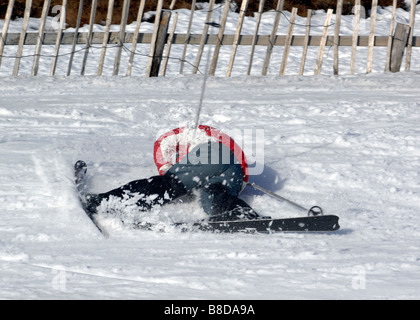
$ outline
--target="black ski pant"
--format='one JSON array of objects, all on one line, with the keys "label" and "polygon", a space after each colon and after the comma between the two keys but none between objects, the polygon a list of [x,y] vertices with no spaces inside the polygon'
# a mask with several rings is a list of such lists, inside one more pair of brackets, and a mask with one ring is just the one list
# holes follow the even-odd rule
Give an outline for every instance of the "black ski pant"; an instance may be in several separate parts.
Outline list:
[{"label": "black ski pant", "polygon": [[[135,196],[140,197],[136,203],[140,211],[147,211],[157,206],[162,206],[188,194],[192,190],[187,190],[179,180],[167,174],[163,176],[154,176],[150,178],[132,181],[120,187],[105,193],[93,194],[88,194],[88,210],[92,213],[96,213],[97,208],[103,200],[108,201],[112,196],[122,200],[131,198]],[[224,219],[228,220],[242,218],[255,218],[259,216],[247,203],[235,196],[229,193],[228,189],[220,183],[210,184],[195,189],[199,192],[199,200],[205,212],[214,220]]]},{"label": "black ski pant", "polygon": [[[123,200],[136,197],[136,203],[140,210],[145,211],[149,210],[156,206],[161,206],[189,193],[194,190],[198,191],[200,202],[204,210],[214,220],[246,218],[255,218],[259,215],[246,203],[237,197],[243,188],[243,172],[232,151],[223,144],[215,142],[197,146],[187,155],[194,155],[175,164],[162,176],[154,176],[147,179],[136,180],[108,192],[88,196],[87,202],[89,211],[94,213],[102,201],[115,197]],[[202,161],[196,162],[197,158]]]}]

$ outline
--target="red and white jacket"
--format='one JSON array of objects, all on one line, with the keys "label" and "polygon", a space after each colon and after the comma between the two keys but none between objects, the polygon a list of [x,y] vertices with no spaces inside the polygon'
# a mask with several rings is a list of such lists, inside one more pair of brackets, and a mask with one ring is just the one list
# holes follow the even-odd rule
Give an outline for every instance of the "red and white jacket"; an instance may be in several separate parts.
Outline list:
[{"label": "red and white jacket", "polygon": [[200,125],[197,130],[194,128],[189,128],[183,127],[174,129],[160,136],[156,141],[154,145],[154,160],[160,175],[164,175],[167,170],[184,157],[195,147],[208,141],[221,143],[229,147],[234,154],[242,168],[244,175],[244,182],[248,182],[249,176],[247,161],[244,152],[232,138],[216,129],[210,126]]}]

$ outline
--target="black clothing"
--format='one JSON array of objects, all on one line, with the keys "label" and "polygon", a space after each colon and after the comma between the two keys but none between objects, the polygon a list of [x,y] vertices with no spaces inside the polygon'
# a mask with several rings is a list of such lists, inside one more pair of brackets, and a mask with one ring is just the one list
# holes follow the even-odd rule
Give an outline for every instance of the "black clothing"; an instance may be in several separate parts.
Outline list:
[{"label": "black clothing", "polygon": [[[155,206],[161,206],[189,193],[193,190],[198,190],[200,201],[204,210],[212,220],[229,220],[241,218],[255,218],[259,216],[251,207],[238,197],[243,187],[243,172],[241,166],[236,162],[232,151],[222,144],[216,143],[198,145],[187,155],[187,159],[183,159],[174,165],[162,176],[156,176],[146,179],[136,180],[111,191],[94,195],[90,194],[87,198],[89,212],[94,213],[103,200],[108,200],[112,197],[123,199],[128,199],[135,196],[139,198],[136,203],[141,211],[151,210]],[[215,157],[215,150],[219,150]],[[213,151],[213,158],[210,152]]]}]

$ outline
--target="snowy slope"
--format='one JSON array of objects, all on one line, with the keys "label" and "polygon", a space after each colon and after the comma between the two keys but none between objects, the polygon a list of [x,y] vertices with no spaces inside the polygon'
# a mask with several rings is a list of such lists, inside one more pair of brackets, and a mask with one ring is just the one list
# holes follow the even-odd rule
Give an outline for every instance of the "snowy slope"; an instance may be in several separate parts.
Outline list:
[{"label": "snowy slope", "polygon": [[[313,298],[419,298],[420,164],[419,96],[417,88],[420,76],[417,72],[379,75],[300,77],[245,77],[209,79],[202,122],[224,130],[257,128],[264,129],[265,139],[264,161],[265,171],[251,180],[307,206],[319,204],[328,212],[341,216],[342,231],[330,234],[221,235],[200,233],[184,234],[174,230],[164,233],[134,231],[111,219],[104,221],[111,236],[105,240],[91,224],[78,203],[72,183],[72,163],[83,158],[89,165],[91,191],[104,191],[131,180],[156,174],[152,153],[153,142],[161,131],[192,122],[196,110],[201,83],[199,76],[154,79],[105,77],[39,78],[7,78],[2,82],[0,98],[0,168],[1,174],[0,195],[1,212],[0,227],[0,298],[235,298],[242,299]],[[243,196],[257,211],[277,217],[302,214],[289,207],[247,188]],[[195,204],[177,204],[149,213],[167,221],[177,215],[201,216],[203,211]]]},{"label": "snowy slope", "polygon": [[[195,119],[203,79],[202,75],[176,76],[180,65],[174,64],[167,78],[121,77],[28,77],[32,58],[22,65],[21,77],[9,77],[14,60],[3,59],[0,83],[0,299],[97,299],[316,299],[369,299],[396,298],[419,299],[420,275],[420,184],[419,73],[382,74],[383,63],[375,65],[373,74],[331,76],[332,50],[326,55],[324,75],[276,77],[281,55],[273,55],[271,76],[259,77],[260,66],[252,77],[244,77],[248,55],[245,51],[237,57],[238,64],[233,78],[209,77],[200,123],[213,126],[241,140],[240,134],[259,129],[264,131],[264,172],[250,180],[305,206],[321,205],[326,213],[340,215],[341,230],[331,234],[306,234],[288,233],[268,235],[184,233],[168,228],[167,233],[137,231],[121,224],[118,217],[100,217],[110,236],[106,239],[96,230],[79,205],[72,181],[72,166],[76,160],[83,159],[89,164],[89,187],[92,192],[106,191],[132,180],[158,174],[152,157],[154,140],[162,133],[178,126],[192,124]],[[201,208],[195,202],[167,206],[139,216],[166,224],[183,219],[189,221],[203,217]],[[303,213],[247,187],[241,196],[259,212],[274,217],[297,216]],[[291,50],[289,75],[295,73],[301,52]],[[346,70],[349,52],[340,48],[341,70]],[[313,74],[315,51],[308,58],[308,74]],[[229,54],[228,49],[221,57],[221,76]],[[360,58],[357,72],[365,73],[366,61]],[[57,74],[65,74],[66,62],[58,65]],[[44,58],[42,69],[48,73],[51,62]],[[419,58],[413,55],[412,71],[419,67]],[[262,63],[265,50],[256,54],[256,63]],[[97,64],[90,62],[89,74],[95,74]],[[378,17],[389,17],[389,9],[385,8]],[[318,13],[314,21],[323,21],[325,13]],[[375,50],[375,56],[384,57],[384,50]],[[378,28],[386,29],[386,23],[379,19]],[[245,148],[246,156],[253,157],[253,150]],[[400,11],[400,19],[407,19],[407,13]],[[344,17],[342,25],[349,25],[351,20]],[[359,47],[358,55],[366,56],[364,49]],[[253,23],[244,32],[253,32]],[[181,26],[187,23],[180,15]],[[183,49],[174,49],[176,56]]]}]

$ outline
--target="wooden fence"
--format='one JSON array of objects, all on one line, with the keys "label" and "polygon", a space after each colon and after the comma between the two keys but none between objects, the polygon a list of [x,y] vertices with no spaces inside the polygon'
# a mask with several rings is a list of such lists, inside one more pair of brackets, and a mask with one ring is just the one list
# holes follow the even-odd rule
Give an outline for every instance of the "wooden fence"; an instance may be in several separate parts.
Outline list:
[{"label": "wooden fence", "polygon": [[[87,32],[79,32],[84,0],[80,0],[78,15],[74,32],[65,32],[65,20],[68,0],[62,0],[59,22],[55,32],[46,31],[47,16],[50,11],[51,0],[45,0],[42,11],[38,32],[32,33],[28,32],[32,0],[26,0],[26,6],[20,33],[8,32],[15,1],[9,0],[0,40],[0,69],[5,60],[14,60],[12,75],[18,76],[21,65],[21,60],[28,57],[33,58],[31,75],[39,75],[40,57],[47,55],[43,51],[47,46],[54,47],[53,53],[47,54],[52,59],[49,75],[56,75],[58,59],[68,59],[67,71],[66,75],[74,74],[74,54],[83,52],[82,64],[79,68],[81,76],[86,74],[86,67],[89,62],[90,49],[94,47],[101,50],[96,70],[96,75],[102,75],[104,69],[111,70],[113,75],[125,74],[127,76],[133,75],[133,67],[141,59],[147,59],[146,67],[142,73],[147,77],[165,75],[169,61],[175,60],[180,66],[180,73],[185,72],[184,68],[186,61],[192,66],[192,73],[198,73],[205,45],[213,45],[213,50],[208,73],[215,76],[222,46],[230,46],[231,50],[226,75],[231,76],[239,46],[248,46],[249,52],[247,75],[251,74],[256,47],[262,47],[266,50],[261,75],[266,75],[276,46],[283,46],[279,75],[284,75],[291,47],[296,46],[302,47],[302,55],[299,69],[295,74],[303,74],[305,66],[308,47],[319,47],[313,74],[327,73],[339,74],[340,56],[339,47],[348,47],[351,53],[349,69],[351,74],[355,73],[356,51],[358,47],[368,47],[366,73],[372,72],[374,47],[387,47],[387,52],[383,70],[395,72],[400,70],[405,51],[405,70],[410,70],[413,47],[420,47],[419,37],[413,37],[416,0],[412,0],[409,25],[395,23],[397,0],[393,1],[392,15],[389,24],[389,34],[379,36],[375,34],[376,14],[379,0],[372,0],[369,36],[358,36],[361,11],[360,0],[354,0],[353,35],[340,35],[340,25],[343,0],[337,0],[335,21],[332,25],[333,8],[327,11],[321,35],[311,35],[311,21],[312,11],[308,9],[305,34],[297,35],[293,33],[298,9],[293,8],[288,19],[289,25],[288,30],[279,30],[279,25],[285,0],[279,0],[275,12],[271,33],[267,35],[258,34],[265,0],[260,0],[259,11],[256,16],[256,27],[253,35],[242,35],[241,32],[249,0],[243,0],[240,9],[236,29],[225,33],[227,19],[230,11],[230,2],[226,1],[221,10],[220,22],[215,23],[212,13],[215,8],[215,0],[210,0],[205,23],[201,34],[192,34],[191,30],[195,9],[195,0],[193,4],[186,33],[182,34],[175,33],[178,15],[173,9],[175,0],[171,4],[170,10],[163,10],[163,0],[158,0],[153,33],[139,33],[144,13],[145,0],[140,1],[134,32],[126,32],[127,16],[131,0],[124,0],[119,32],[110,32],[114,0],[109,0],[104,32],[94,32],[93,28],[98,0],[91,0],[90,21]],[[333,70],[322,69],[326,46],[334,48]],[[187,61],[185,57],[190,45],[198,49],[194,61]],[[130,54],[125,72],[121,70],[121,57],[123,49]],[[105,55],[111,46],[115,55],[113,65],[106,65]],[[171,49],[173,45],[183,46],[182,55],[171,58]],[[150,45],[148,54],[139,55],[136,50],[138,44]],[[16,52],[13,58],[4,54],[5,46],[15,46]],[[63,45],[71,49],[69,54],[60,55],[60,49]],[[218,34],[209,33],[209,26],[217,26]],[[24,48],[33,48],[33,54],[23,55]],[[333,35],[328,34],[329,28],[333,28]],[[84,48],[76,51],[76,45]],[[170,20],[173,27],[169,30]]]}]

